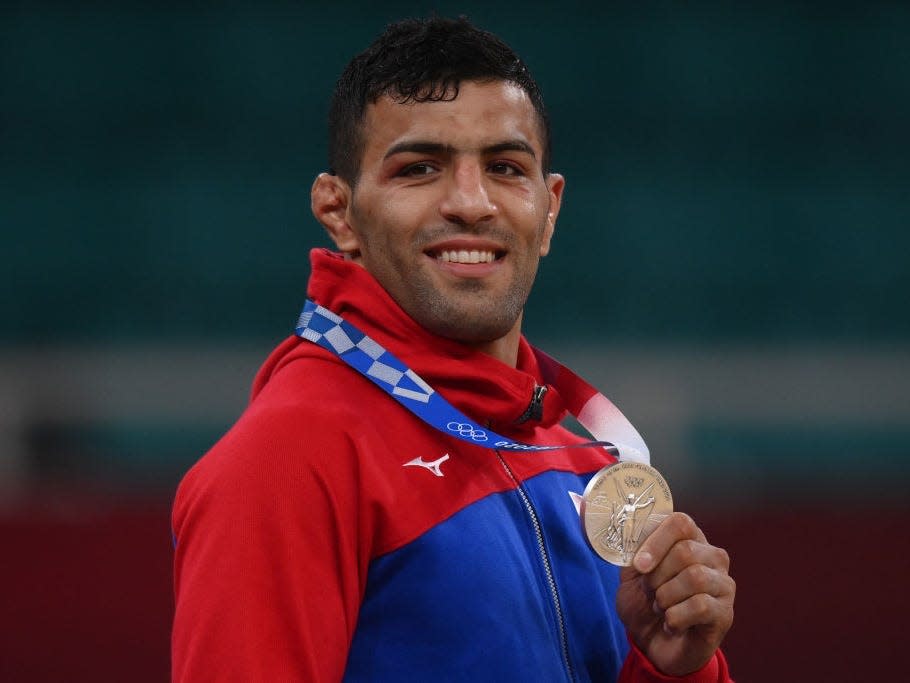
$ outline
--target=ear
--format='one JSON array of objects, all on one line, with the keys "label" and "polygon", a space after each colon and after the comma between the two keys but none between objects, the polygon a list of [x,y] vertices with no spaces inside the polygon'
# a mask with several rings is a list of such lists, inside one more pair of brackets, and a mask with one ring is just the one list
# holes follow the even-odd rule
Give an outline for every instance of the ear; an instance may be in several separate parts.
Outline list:
[{"label": "ear", "polygon": [[316,177],[311,190],[311,209],[317,220],[324,226],[330,237],[340,251],[354,257],[359,256],[360,248],[359,240],[348,220],[348,211],[351,202],[352,192],[348,183],[338,176],[327,173],[321,173]]},{"label": "ear", "polygon": [[546,176],[546,183],[549,195],[549,205],[546,223],[540,247],[540,257],[546,256],[549,253],[551,241],[555,228],[556,220],[558,216],[561,205],[563,191],[565,184],[565,179],[559,174],[551,173]]}]

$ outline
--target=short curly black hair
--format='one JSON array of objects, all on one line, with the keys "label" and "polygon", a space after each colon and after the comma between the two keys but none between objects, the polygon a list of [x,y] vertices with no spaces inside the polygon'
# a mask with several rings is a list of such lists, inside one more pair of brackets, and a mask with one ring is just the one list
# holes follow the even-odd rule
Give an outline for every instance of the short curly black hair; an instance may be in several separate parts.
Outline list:
[{"label": "short curly black hair", "polygon": [[550,170],[550,127],[541,93],[525,64],[500,38],[475,26],[462,16],[456,19],[436,17],[425,19],[407,19],[392,24],[363,52],[352,59],[337,82],[332,98],[329,116],[329,169],[353,185],[357,181],[365,142],[361,131],[367,106],[386,94],[399,102],[449,101],[457,98],[461,81],[510,81],[525,91],[538,115],[543,148],[542,165],[545,174]]}]

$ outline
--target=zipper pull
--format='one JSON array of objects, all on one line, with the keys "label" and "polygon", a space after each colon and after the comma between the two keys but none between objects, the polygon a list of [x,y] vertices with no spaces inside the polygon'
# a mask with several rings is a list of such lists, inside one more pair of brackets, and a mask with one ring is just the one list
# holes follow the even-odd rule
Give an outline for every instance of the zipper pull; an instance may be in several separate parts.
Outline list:
[{"label": "zipper pull", "polygon": [[535,385],[532,395],[531,401],[524,413],[515,420],[514,424],[522,424],[530,420],[538,421],[542,419],[543,415],[543,403],[544,397],[548,389],[546,385]]}]

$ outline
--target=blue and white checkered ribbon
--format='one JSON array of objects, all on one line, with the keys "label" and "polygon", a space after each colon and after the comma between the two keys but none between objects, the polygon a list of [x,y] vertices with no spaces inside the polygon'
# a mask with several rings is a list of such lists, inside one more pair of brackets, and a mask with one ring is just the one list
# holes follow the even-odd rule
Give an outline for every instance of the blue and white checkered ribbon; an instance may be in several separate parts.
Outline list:
[{"label": "blue and white checkered ribbon", "polygon": [[[533,445],[514,441],[492,431],[460,412],[400,360],[363,332],[331,311],[307,299],[296,327],[297,335],[330,351],[364,376],[423,421],[442,432],[478,446],[509,451],[546,451],[577,447],[601,446],[616,451],[622,460],[648,461],[648,450],[637,431],[606,397],[592,389],[593,395],[575,417],[599,440],[578,444],[554,445]],[[625,438],[615,440],[603,435],[612,431]],[[582,381],[560,365],[562,370],[578,382]]]}]

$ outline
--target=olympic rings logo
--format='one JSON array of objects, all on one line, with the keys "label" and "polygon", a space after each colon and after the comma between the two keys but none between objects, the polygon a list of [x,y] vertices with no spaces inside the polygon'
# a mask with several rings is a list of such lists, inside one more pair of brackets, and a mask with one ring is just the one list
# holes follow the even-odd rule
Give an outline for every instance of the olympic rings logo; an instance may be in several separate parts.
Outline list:
[{"label": "olympic rings logo", "polygon": [[476,429],[470,424],[451,421],[446,426],[449,431],[454,432],[463,438],[469,438],[476,442],[483,442],[488,440],[487,434],[482,430]]}]

